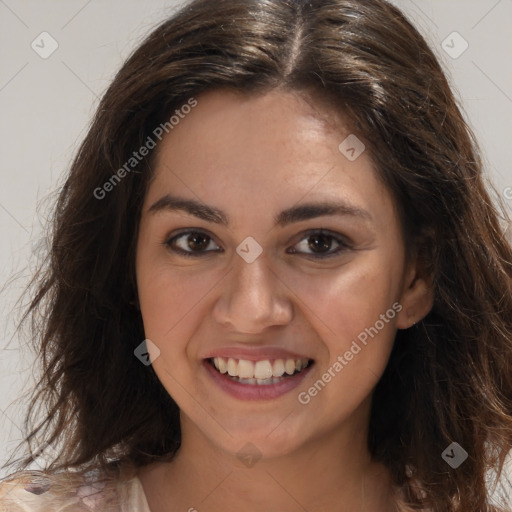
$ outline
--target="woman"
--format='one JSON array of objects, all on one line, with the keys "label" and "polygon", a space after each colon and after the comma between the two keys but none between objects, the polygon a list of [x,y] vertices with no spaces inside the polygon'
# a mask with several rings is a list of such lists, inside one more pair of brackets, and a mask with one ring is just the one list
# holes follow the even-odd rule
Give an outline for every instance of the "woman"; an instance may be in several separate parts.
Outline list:
[{"label": "woman", "polygon": [[462,117],[440,67],[424,40],[397,9],[382,0],[292,1],[194,1],[157,28],[127,60],[103,98],[92,125],[76,157],[56,208],[51,259],[27,315],[35,315],[44,372],[30,409],[43,404],[48,409],[41,423],[31,414],[30,455],[19,462],[25,469],[45,445],[57,451],[48,471],[16,473],[1,484],[1,510],[139,510],[147,512],[245,510],[496,512],[510,505],[492,503],[485,475],[490,468],[500,474],[512,440],[512,252],[499,219],[509,221],[491,202],[474,140]]}]

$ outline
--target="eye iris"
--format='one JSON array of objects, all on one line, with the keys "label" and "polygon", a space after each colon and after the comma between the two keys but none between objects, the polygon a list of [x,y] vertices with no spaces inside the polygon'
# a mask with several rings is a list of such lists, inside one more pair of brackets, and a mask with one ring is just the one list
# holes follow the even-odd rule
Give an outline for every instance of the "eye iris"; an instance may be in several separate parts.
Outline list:
[{"label": "eye iris", "polygon": [[[319,249],[324,249],[328,251],[331,245],[331,237],[327,235],[320,234],[318,235],[314,235],[309,238],[310,242],[308,247],[315,252]],[[315,242],[311,243],[311,240],[315,240]],[[324,251],[319,251],[322,252]]]},{"label": "eye iris", "polygon": [[187,243],[188,247],[193,250],[201,250],[205,249],[208,245],[208,237],[202,234],[198,233],[194,233],[189,235]]}]

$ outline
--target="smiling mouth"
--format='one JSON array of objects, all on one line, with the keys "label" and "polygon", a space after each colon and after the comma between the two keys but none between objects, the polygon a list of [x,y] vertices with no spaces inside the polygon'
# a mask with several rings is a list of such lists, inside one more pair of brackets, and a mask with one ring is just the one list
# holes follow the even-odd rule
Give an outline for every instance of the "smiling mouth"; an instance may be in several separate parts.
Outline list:
[{"label": "smiling mouth", "polygon": [[314,360],[310,359],[282,359],[253,361],[231,358],[215,357],[207,360],[210,365],[218,372],[231,380],[242,384],[255,385],[270,385],[282,382],[288,378],[298,374],[314,364]]}]

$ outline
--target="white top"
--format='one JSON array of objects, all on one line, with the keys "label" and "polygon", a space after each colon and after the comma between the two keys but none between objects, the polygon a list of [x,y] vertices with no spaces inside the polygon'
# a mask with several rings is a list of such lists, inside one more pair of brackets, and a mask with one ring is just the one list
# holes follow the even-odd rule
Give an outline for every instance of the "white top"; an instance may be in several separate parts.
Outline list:
[{"label": "white top", "polygon": [[107,477],[96,470],[86,472],[66,471],[51,474],[41,471],[25,471],[16,473],[0,481],[0,512],[150,512],[141,482],[133,469],[124,469],[116,476]]}]

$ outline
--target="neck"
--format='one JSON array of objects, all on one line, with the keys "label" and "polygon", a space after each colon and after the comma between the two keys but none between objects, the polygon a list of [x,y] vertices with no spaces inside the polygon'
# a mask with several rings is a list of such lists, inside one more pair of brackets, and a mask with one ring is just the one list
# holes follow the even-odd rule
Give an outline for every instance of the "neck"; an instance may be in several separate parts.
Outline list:
[{"label": "neck", "polygon": [[327,432],[319,438],[311,440],[295,451],[279,457],[252,460],[224,451],[202,435],[187,418],[182,418],[182,445],[172,462],[154,464],[140,471],[140,477],[152,512],[197,511],[221,512],[238,509],[250,512],[265,510],[323,512],[360,512],[387,512],[392,510],[392,489],[389,473],[384,466],[371,461],[366,445],[366,431],[362,430]]}]

